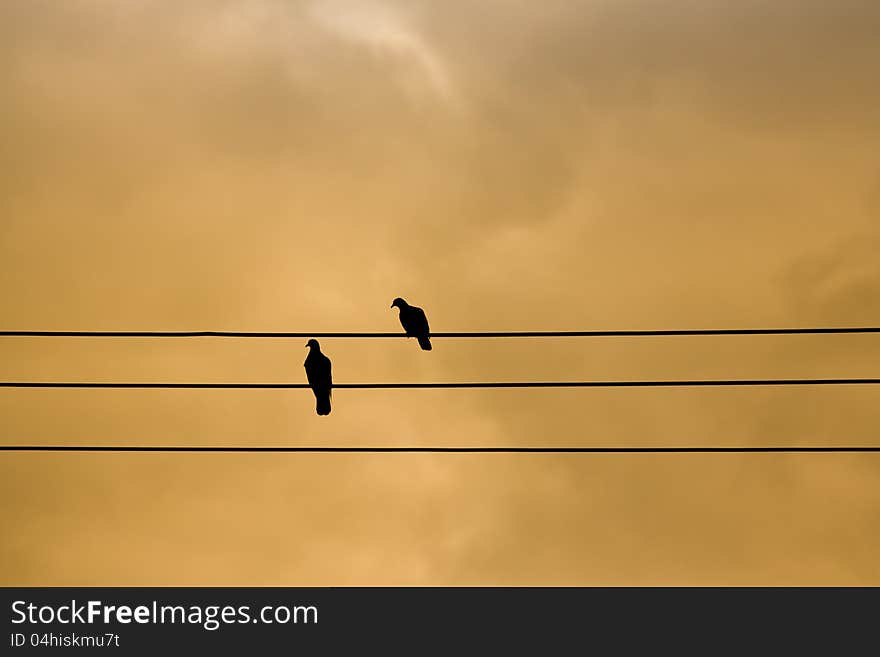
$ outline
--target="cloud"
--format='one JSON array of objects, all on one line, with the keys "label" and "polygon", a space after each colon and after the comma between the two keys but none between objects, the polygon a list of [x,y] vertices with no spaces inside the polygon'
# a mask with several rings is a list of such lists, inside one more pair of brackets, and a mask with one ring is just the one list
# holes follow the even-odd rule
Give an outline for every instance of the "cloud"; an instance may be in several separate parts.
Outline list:
[{"label": "cloud", "polygon": [[446,63],[437,51],[400,12],[392,6],[366,0],[328,0],[313,2],[309,7],[309,14],[317,24],[348,43],[365,47],[372,57],[379,58],[388,57],[399,60],[407,66],[392,68],[397,80],[409,94],[415,96],[420,92],[431,91],[434,96],[454,105],[460,102],[459,93],[452,80]]}]

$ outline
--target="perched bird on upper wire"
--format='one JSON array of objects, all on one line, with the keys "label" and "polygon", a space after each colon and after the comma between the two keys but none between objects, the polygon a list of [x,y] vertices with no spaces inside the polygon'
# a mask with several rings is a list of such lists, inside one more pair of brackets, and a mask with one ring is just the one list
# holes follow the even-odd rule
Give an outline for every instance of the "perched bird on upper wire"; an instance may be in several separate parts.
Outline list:
[{"label": "perched bird on upper wire", "polygon": [[329,358],[320,351],[320,346],[317,340],[311,338],[306,345],[310,350],[304,364],[308,382],[316,398],[316,411],[319,416],[329,415],[331,411],[331,401],[332,385],[331,362]]},{"label": "perched bird on upper wire", "polygon": [[391,305],[392,308],[399,307],[399,319],[407,337],[416,337],[422,350],[430,351],[432,347],[430,340],[430,331],[428,322],[425,313],[421,308],[410,305],[403,299],[398,297],[394,299]]}]

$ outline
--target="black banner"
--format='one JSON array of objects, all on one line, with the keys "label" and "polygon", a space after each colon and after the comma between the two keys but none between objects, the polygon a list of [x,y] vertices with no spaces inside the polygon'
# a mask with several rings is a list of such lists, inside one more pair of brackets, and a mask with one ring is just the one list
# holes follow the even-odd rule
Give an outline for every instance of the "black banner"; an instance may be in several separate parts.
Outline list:
[{"label": "black banner", "polygon": [[511,650],[553,654],[612,649],[614,653],[658,649],[709,651],[733,647],[752,650],[810,648],[858,650],[875,645],[880,589],[872,588],[383,588],[3,588],[2,597],[4,630],[2,654],[16,655],[37,652],[96,651],[119,655],[193,651],[256,652],[263,654],[334,654],[355,651],[371,654],[432,654],[439,650],[466,655],[478,650]]}]

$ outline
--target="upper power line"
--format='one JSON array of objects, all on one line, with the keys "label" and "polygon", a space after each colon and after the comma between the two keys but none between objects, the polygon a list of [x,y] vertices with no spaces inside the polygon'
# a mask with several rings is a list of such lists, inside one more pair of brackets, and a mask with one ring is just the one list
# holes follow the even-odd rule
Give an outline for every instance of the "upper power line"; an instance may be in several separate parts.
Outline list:
[{"label": "upper power line", "polygon": [[[501,338],[578,337],[689,336],[760,335],[837,334],[861,334],[880,333],[880,327],[808,327],[804,328],[684,329],[640,330],[538,331],[486,331],[464,332],[430,332],[430,338]],[[0,337],[116,337],[171,338],[223,337],[228,338],[404,338],[407,334],[398,332],[256,332],[230,331],[63,331],[8,330],[0,332]]]}]

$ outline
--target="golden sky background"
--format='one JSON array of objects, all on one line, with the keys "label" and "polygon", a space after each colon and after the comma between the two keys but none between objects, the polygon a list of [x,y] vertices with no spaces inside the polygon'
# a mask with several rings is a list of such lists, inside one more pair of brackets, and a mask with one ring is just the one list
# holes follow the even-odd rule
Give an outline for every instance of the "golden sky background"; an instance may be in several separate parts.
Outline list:
[{"label": "golden sky background", "polygon": [[[396,295],[425,308],[434,331],[638,329],[877,325],[880,321],[880,7],[875,0],[678,0],[288,1],[6,0],[0,6],[0,322],[3,329],[91,330],[396,331]],[[695,585],[880,584],[880,457],[873,455],[548,455],[46,454],[0,454],[0,585]],[[330,417],[318,417],[308,390],[1,390],[3,443],[222,445],[878,445],[880,405],[872,387],[619,390],[339,390]],[[405,340],[321,340],[339,382],[587,379],[869,377],[880,376],[880,338],[870,335],[530,340],[436,340],[430,355]],[[305,340],[0,339],[0,379],[25,380],[304,382]]]}]

